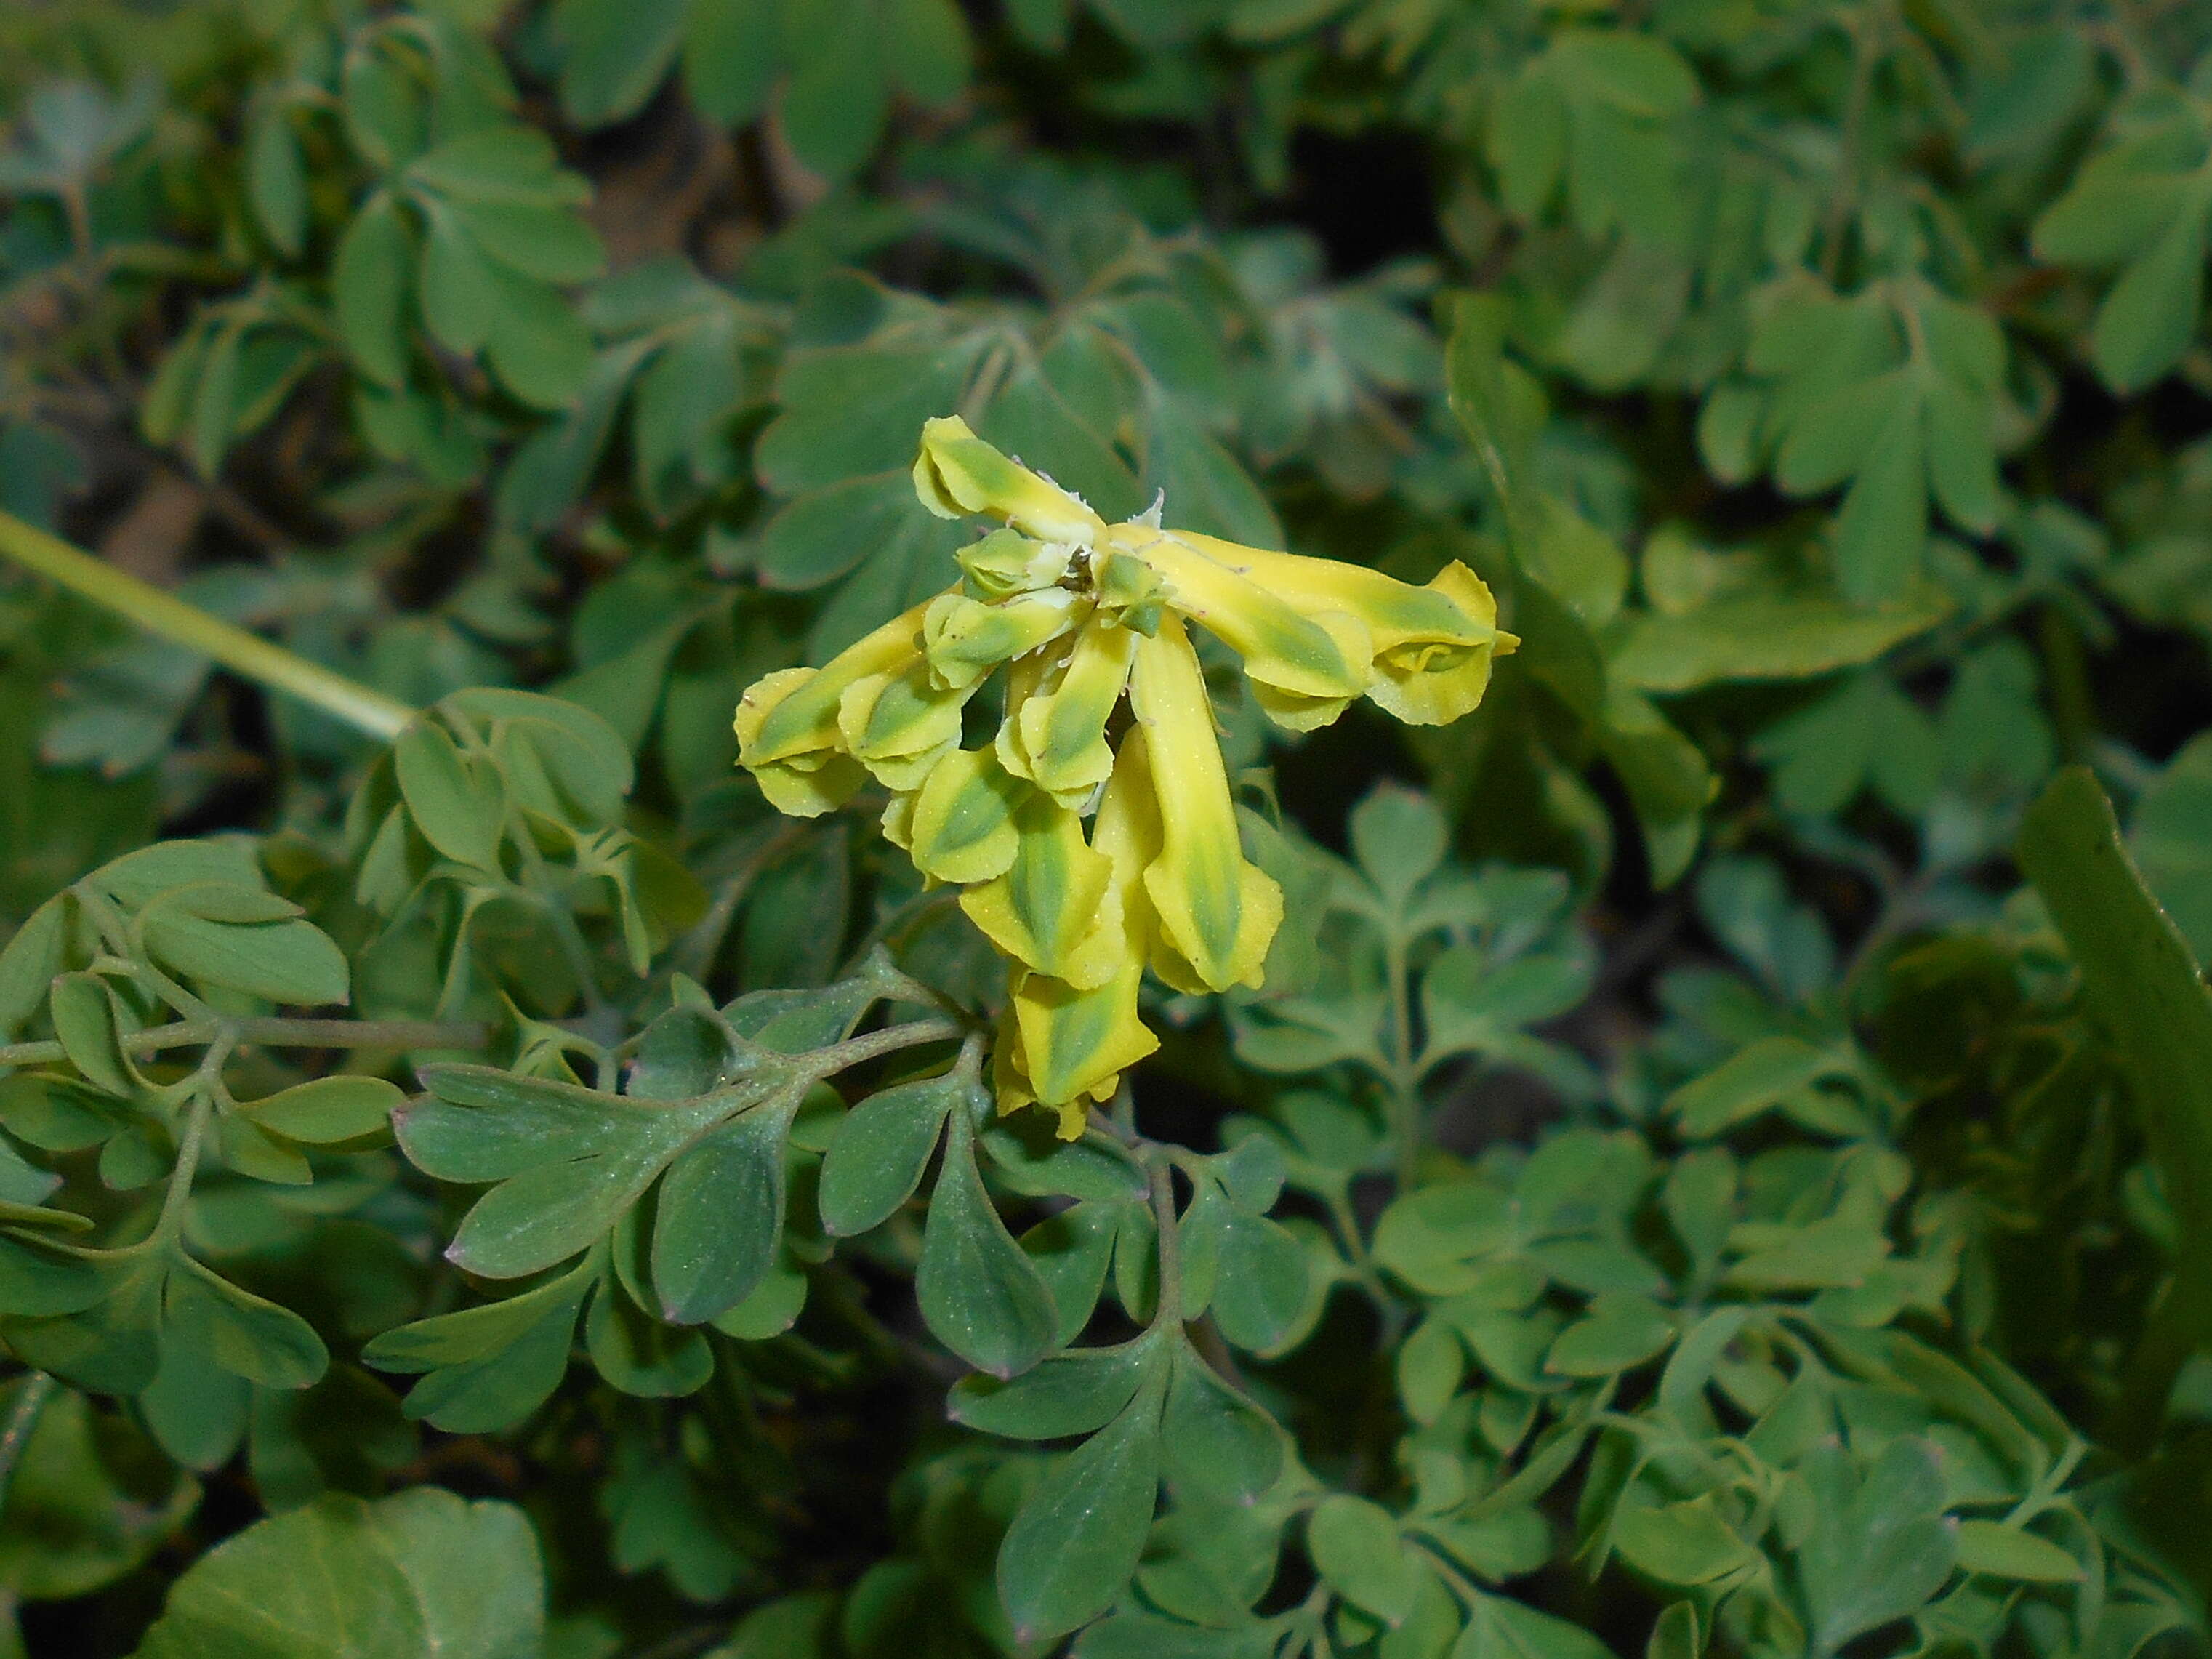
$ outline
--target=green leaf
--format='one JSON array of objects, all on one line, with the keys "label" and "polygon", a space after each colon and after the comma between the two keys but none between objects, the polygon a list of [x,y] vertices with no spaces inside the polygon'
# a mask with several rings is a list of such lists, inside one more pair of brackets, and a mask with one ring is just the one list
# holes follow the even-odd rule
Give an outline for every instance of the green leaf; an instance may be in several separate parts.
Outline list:
[{"label": "green leaf", "polygon": [[478,757],[465,757],[444,730],[428,720],[417,720],[394,742],[393,755],[399,785],[410,817],[427,840],[444,856],[490,875],[499,874],[498,851],[504,838],[507,795],[498,772]]},{"label": "green leaf", "polygon": [[2212,190],[2199,185],[2145,252],[2129,265],[2100,306],[2090,332],[2090,354],[2100,374],[2117,392],[2138,392],[2166,373],[2181,359],[2196,335],[2203,314],[2208,225],[2212,225]]},{"label": "green leaf", "polygon": [[173,1587],[164,1614],[148,1632],[136,1659],[191,1659],[219,1652],[229,1659],[325,1659],[337,1653],[367,1659],[528,1659],[540,1651],[544,1636],[544,1577],[540,1555],[528,1519],[513,1504],[489,1500],[470,1503],[435,1487],[418,1487],[372,1504],[350,1495],[330,1494],[300,1510],[258,1522],[204,1555]]},{"label": "green leaf", "polygon": [[890,94],[887,70],[873,27],[854,27],[854,19],[828,8],[822,0],[805,0],[787,11],[785,40],[798,58],[785,88],[782,111],[786,132],[794,152],[805,164],[832,181],[842,181],[856,171],[874,149],[888,111]]},{"label": "green leaf", "polygon": [[1349,821],[1351,844],[1359,864],[1391,905],[1403,908],[1417,886],[1441,866],[1447,850],[1447,828],[1443,816],[1427,795],[1386,783],[1370,792],[1353,810]]},{"label": "green leaf", "polygon": [[394,1112],[404,1098],[397,1086],[381,1079],[351,1074],[319,1078],[240,1105],[240,1110],[258,1127],[295,1141],[319,1146],[377,1137],[388,1129]]},{"label": "green leaf", "polygon": [[1000,1594],[1020,1643],[1037,1643],[1064,1633],[1095,1617],[1112,1603],[1133,1571],[1152,1521],[1162,1462],[1161,1417],[1164,1377],[1155,1369],[1117,1418],[1050,1469],[1015,1515],[1000,1547],[996,1570]]},{"label": "green leaf", "polygon": [[1665,1351],[1676,1334],[1674,1321],[1658,1304],[1636,1294],[1607,1293],[1594,1297],[1583,1318],[1568,1326],[1554,1341],[1545,1360],[1546,1370],[1562,1375],[1582,1377],[1612,1376],[1641,1364]]},{"label": "green leaf", "polygon": [[1920,408],[1916,401],[1888,414],[1844,500],[1835,526],[1834,558],[1838,586],[1846,598],[1863,606],[1893,603],[1910,590],[1919,570],[1927,535],[1927,481]]},{"label": "green leaf", "polygon": [[1133,1399],[1148,1376],[1160,1365],[1158,1343],[1146,1336],[1113,1346],[1077,1350],[1052,1355],[1010,1381],[973,1373],[956,1384],[948,1399],[948,1410],[953,1419],[981,1431],[1019,1439],[1043,1440],[1095,1432],[1120,1415]]},{"label": "green leaf", "polygon": [[49,1006],[57,1035],[69,1059],[89,1082],[108,1093],[128,1099],[136,1097],[138,1086],[121,1045],[113,996],[104,979],[92,973],[74,973],[59,975],[52,982]]},{"label": "green leaf", "polygon": [[1630,617],[1607,657],[1607,672],[1623,684],[1647,692],[1673,693],[1725,682],[1809,678],[1868,661],[1943,621],[1954,608],[1948,595],[1932,585],[1912,589],[1899,599],[1869,610],[1820,597],[1768,592],[1718,598],[1685,613],[1644,612]]},{"label": "green leaf", "polygon": [[602,126],[637,113],[662,80],[673,62],[685,21],[686,0],[560,0],[551,14],[552,28],[562,55],[560,84],[562,108],[573,123],[586,128]]},{"label": "green leaf", "polygon": [[695,1329],[676,1328],[642,1311],[610,1276],[602,1278],[590,1304],[585,1326],[586,1349],[595,1368],[608,1382],[626,1394],[642,1398],[672,1398],[690,1394],[703,1386],[714,1370],[714,1356],[702,1334]]},{"label": "green leaf", "polygon": [[558,1386],[567,1369],[578,1315],[596,1278],[586,1267],[505,1301],[432,1317],[386,1332],[364,1348],[363,1361],[386,1370],[428,1373],[410,1392],[404,1403],[405,1414],[454,1434],[489,1432],[511,1426],[538,1409]]},{"label": "green leaf", "polygon": [[1218,1274],[1211,1311],[1224,1336],[1235,1346],[1264,1354],[1273,1351],[1299,1328],[1313,1294],[1311,1261],[1295,1235],[1272,1219],[1231,1212],[1223,1218],[1218,1244]]},{"label": "green leaf", "polygon": [[379,191],[358,211],[337,244],[331,268],[331,288],[338,330],[347,352],[359,372],[376,385],[398,392],[406,385],[410,355],[406,324],[406,310],[413,257],[412,240],[397,203],[388,192]]},{"label": "green leaf", "polygon": [[696,1324],[713,1318],[744,1299],[775,1263],[784,1219],[785,1144],[799,1101],[787,1096],[755,1106],[687,1148],[669,1168],[659,1192],[652,1248],[652,1279],[663,1317],[675,1324]]},{"label": "green leaf", "polygon": [[1406,1411],[1414,1422],[1425,1425],[1437,1421],[1468,1374],[1468,1351],[1452,1326],[1445,1320],[1432,1316],[1423,1319],[1400,1346],[1395,1362],[1395,1381]]},{"label": "green leaf", "polygon": [[1939,1451],[1932,1442],[1904,1436],[1891,1442],[1862,1476],[1848,1452],[1832,1442],[1815,1450],[1802,1469],[1815,1498],[1814,1530],[1800,1554],[1812,1617],[1814,1650],[1827,1655],[1863,1633],[1914,1612],[1936,1593],[1951,1575],[1959,1553],[1955,1526],[1942,1515],[1945,1495]]},{"label": "green leaf", "polygon": [[1034,1262],[1012,1239],[986,1192],[974,1155],[973,1133],[965,1111],[956,1110],[927,1222],[915,1282],[921,1313],[930,1329],[948,1348],[977,1369],[1006,1378],[1024,1371],[1041,1359],[1055,1341],[1059,1323],[1050,1292]]},{"label": "green leaf", "polygon": [[785,1255],[742,1301],[710,1322],[717,1330],[744,1340],[763,1340],[789,1329],[804,1309],[810,1291],[806,1274],[791,1262],[787,1249]]},{"label": "green leaf", "polygon": [[947,1115],[966,1102],[972,1085],[955,1073],[884,1090],[851,1109],[839,1121],[823,1157],[817,1199],[823,1225],[835,1237],[852,1237],[880,1224],[913,1195],[937,1145]]},{"label": "green leaf", "polygon": [[1826,1077],[1849,1073],[1849,1055],[1817,1048],[1799,1038],[1784,1035],[1765,1037],[1744,1048],[1714,1070],[1678,1088],[1666,1099],[1665,1109],[1679,1118],[1682,1134],[1692,1139],[1711,1139],[1763,1112]]},{"label": "green leaf", "polygon": [[336,944],[319,928],[304,919],[239,923],[209,915],[207,900],[221,890],[201,884],[176,890],[148,907],[139,921],[149,952],[172,972],[204,985],[221,987],[280,1003],[307,1006],[346,1003],[349,999],[349,967]]},{"label": "green leaf", "polygon": [[306,1388],[319,1379],[328,1365],[328,1353],[315,1331],[295,1313],[240,1289],[191,1258],[183,1258],[170,1270],[164,1294],[164,1340],[181,1343],[222,1370],[273,1389]]},{"label": "green leaf", "polygon": [[1959,1565],[1965,1571],[2027,1583],[2062,1583],[2082,1582],[2086,1576],[2081,1563],[2070,1553],[2050,1540],[2018,1527],[1986,1520],[1969,1519],[1959,1522],[1957,1537]]},{"label": "green leaf", "polygon": [[2185,942],[2146,890],[2119,840],[2111,806],[2091,773],[2075,767],[2059,773],[2030,808],[2022,825],[2018,855],[2081,971],[2083,1000],[2114,1040],[2175,1221],[2174,1279],[2131,1366],[2128,1433],[2147,1436],[2185,1355],[2212,1335],[2212,1002]]},{"label": "green leaf", "polygon": [[1468,1626],[1451,1650],[1449,1659],[1612,1659],[1611,1650],[1586,1628],[1505,1596],[1480,1595],[1469,1612]]},{"label": "green leaf", "polygon": [[1284,1468],[1283,1432],[1263,1408],[1222,1379],[1186,1340],[1175,1347],[1163,1419],[1164,1448],[1170,1480],[1214,1499],[1239,1505],[1252,1505],[1275,1485]]},{"label": "green leaf", "polygon": [[305,159],[287,106],[280,101],[264,105],[250,125],[246,147],[247,190],[263,230],[280,252],[296,258],[302,248],[308,224],[308,183]]},{"label": "green leaf", "polygon": [[1613,1516],[1611,1530],[1612,1546],[1632,1567],[1666,1585],[1689,1587],[1707,1584],[1736,1572],[1758,1560],[1757,1553],[1721,1516],[1711,1493],[1695,1499],[1658,1507],[1625,1509]]},{"label": "green leaf", "polygon": [[1413,1610],[1425,1574],[1417,1558],[1401,1539],[1397,1520],[1388,1511],[1367,1499],[1338,1492],[1326,1498],[1313,1512],[1308,1522],[1308,1549],[1316,1571],[1340,1595],[1392,1627],[1402,1623]]},{"label": "green leaf", "polygon": [[2197,962],[2212,959],[2212,734],[2198,734],[2179,750],[2136,798],[2130,823],[2128,846],[2144,881],[2184,936]]},{"label": "green leaf", "polygon": [[775,0],[692,0],[687,14],[684,55],[684,81],[692,102],[706,119],[729,127],[751,119],[763,105],[776,68],[779,31]]}]

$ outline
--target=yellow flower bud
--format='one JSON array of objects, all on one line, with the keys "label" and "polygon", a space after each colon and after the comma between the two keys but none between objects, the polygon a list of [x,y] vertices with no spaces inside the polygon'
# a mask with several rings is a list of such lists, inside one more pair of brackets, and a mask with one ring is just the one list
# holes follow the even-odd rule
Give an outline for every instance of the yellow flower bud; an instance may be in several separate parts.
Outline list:
[{"label": "yellow flower bud", "polygon": [[948,690],[972,686],[999,665],[1045,645],[1068,629],[1078,618],[1079,596],[1057,586],[987,605],[956,591],[940,594],[926,606],[922,631],[924,653],[933,675]]},{"label": "yellow flower bud", "polygon": [[958,416],[927,420],[913,473],[918,495],[926,508],[945,519],[978,513],[998,520],[1042,542],[1090,545],[1104,532],[1104,522],[1079,498],[1021,465],[976,436]]},{"label": "yellow flower bud", "polygon": [[1001,527],[958,551],[955,558],[964,573],[966,586],[975,597],[989,602],[1055,586],[1067,574],[1073,550],[1070,544],[1036,542],[1012,529]]}]

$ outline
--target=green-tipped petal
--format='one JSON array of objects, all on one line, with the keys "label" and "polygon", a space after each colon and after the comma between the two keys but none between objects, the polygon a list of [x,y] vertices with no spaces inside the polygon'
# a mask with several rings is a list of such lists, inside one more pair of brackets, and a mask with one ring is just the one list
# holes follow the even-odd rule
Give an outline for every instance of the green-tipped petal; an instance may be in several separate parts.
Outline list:
[{"label": "green-tipped petal", "polygon": [[988,605],[957,592],[939,595],[927,606],[922,626],[923,649],[931,673],[946,688],[971,687],[1000,665],[1024,655],[1064,634],[1078,621],[1079,599],[1066,589],[1050,588]]},{"label": "green-tipped petal", "polygon": [[1022,1082],[1039,1103],[1060,1109],[1061,1135],[1071,1139],[1080,1135],[1090,1101],[1110,1099],[1122,1072],[1158,1049],[1158,1039],[1144,1024],[1138,1011],[1141,968],[1131,964],[1102,986],[1080,990],[1056,979],[1033,974],[1022,976],[1015,988],[1012,1006],[1020,1041],[1016,1060]]},{"label": "green-tipped petal", "polygon": [[1413,725],[1444,725],[1473,711],[1486,691],[1496,657],[1510,653],[1520,642],[1516,635],[1495,629],[1495,600],[1486,586],[1462,564],[1454,561],[1421,592],[1449,596],[1462,612],[1474,618],[1478,630],[1487,629],[1489,639],[1467,642],[1414,635],[1393,642],[1377,653],[1369,696],[1379,706],[1401,720]]},{"label": "green-tipped petal", "polygon": [[787,815],[801,817],[818,817],[845,805],[867,781],[867,773],[860,764],[846,756],[813,754],[792,761],[759,763],[750,771],[772,807]]},{"label": "green-tipped petal", "polygon": [[912,824],[917,789],[893,793],[881,816],[880,826],[887,841],[903,850],[911,850]]},{"label": "green-tipped petal", "polygon": [[1151,567],[1136,558],[1103,549],[1093,554],[1091,568],[1099,614],[1147,638],[1153,635],[1171,597],[1168,586]]},{"label": "green-tipped petal", "polygon": [[908,824],[908,847],[915,866],[927,875],[958,884],[985,882],[1005,872],[1013,860],[1018,843],[1013,813],[1026,787],[1006,772],[992,750],[955,750],[941,759],[918,791]]},{"label": "green-tipped petal", "polygon": [[1267,950],[1281,919],[1282,902],[1279,886],[1245,859],[1200,665],[1178,618],[1164,617],[1158,636],[1138,645],[1131,686],[1131,702],[1146,737],[1159,817],[1162,848],[1143,878],[1162,934],[1205,986],[1218,992],[1237,983],[1258,985]]},{"label": "green-tipped petal", "polygon": [[1340,609],[1297,608],[1252,580],[1169,534],[1126,524],[1112,530],[1117,556],[1138,559],[1154,571],[1169,589],[1170,605],[1237,650],[1255,687],[1276,694],[1261,706],[1294,729],[1308,729],[1332,720],[1366,688],[1373,648],[1365,627],[1357,617]]},{"label": "green-tipped petal", "polygon": [[1087,846],[1076,812],[1031,791],[1014,813],[1018,848],[1006,873],[969,890],[960,900],[962,908],[1000,951],[1034,969],[1083,986],[1094,986],[1113,975],[1121,930],[1116,918],[1109,936],[1101,939],[1102,910],[1113,867],[1108,858]]},{"label": "green-tipped petal", "polygon": [[[739,740],[740,763],[750,772],[769,801],[780,811],[796,817],[817,817],[844,804],[866,780],[861,768],[833,749],[837,735],[833,718],[824,732],[817,715],[819,699],[816,693],[823,671],[797,667],[769,674],[747,690],[739,702],[733,723]],[[783,723],[787,728],[805,725],[805,740],[793,743],[781,755],[763,757],[757,737],[763,724],[792,704],[793,698],[801,700],[800,717]]]},{"label": "green-tipped petal", "polygon": [[1133,659],[1136,635],[1095,614],[1084,626],[1055,680],[1036,690],[1008,712],[1005,745],[1019,750],[1022,769],[1039,787],[1066,805],[1079,805],[1113,771],[1114,757],[1106,738],[1107,724],[1124,690]]},{"label": "green-tipped petal", "polygon": [[923,663],[917,661],[899,673],[867,676],[847,689],[839,704],[839,729],[846,750],[889,788],[897,790],[915,789],[961,738],[963,708],[975,688],[972,685],[955,690],[939,686]]},{"label": "green-tipped petal", "polygon": [[978,437],[957,416],[933,418],[926,422],[914,473],[918,495],[927,509],[946,518],[976,513],[995,518],[1040,541],[1088,545],[1104,532],[1104,523],[1079,498],[1015,462]]}]

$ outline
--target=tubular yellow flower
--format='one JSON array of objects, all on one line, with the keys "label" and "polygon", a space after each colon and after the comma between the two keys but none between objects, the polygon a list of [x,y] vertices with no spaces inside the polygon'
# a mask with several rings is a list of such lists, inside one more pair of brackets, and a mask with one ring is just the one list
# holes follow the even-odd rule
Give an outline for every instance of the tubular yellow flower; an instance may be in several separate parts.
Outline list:
[{"label": "tubular yellow flower", "polygon": [[1179,619],[1164,617],[1158,635],[1138,644],[1130,692],[1133,710],[1144,730],[1152,767],[1162,842],[1161,854],[1145,872],[1145,885],[1164,940],[1188,963],[1198,981],[1216,992],[1237,984],[1259,985],[1265,956],[1282,915],[1282,896],[1277,884],[1244,859],[1233,805],[1200,667]]},{"label": "tubular yellow flower", "polygon": [[927,421],[913,474],[922,504],[939,517],[951,518],[973,514],[993,517],[1042,542],[1091,545],[1104,532],[1104,522],[1079,498],[1016,463],[973,434],[962,418],[948,416]]},{"label": "tubular yellow flower", "polygon": [[899,672],[866,676],[847,688],[839,702],[838,727],[848,752],[887,787],[896,790],[915,790],[961,737],[963,708],[974,693],[976,682],[954,690],[939,686],[926,663],[917,660]]},{"label": "tubular yellow flower", "polygon": [[1194,532],[1174,532],[1171,537],[1259,584],[1303,610],[1330,608],[1356,615],[1365,625],[1374,647],[1373,672],[1366,693],[1389,714],[1409,724],[1444,724],[1473,711],[1486,689],[1493,659],[1516,648],[1518,637],[1497,629],[1495,599],[1486,584],[1463,564],[1455,560],[1424,586],[1413,586],[1366,567],[1253,548]]}]

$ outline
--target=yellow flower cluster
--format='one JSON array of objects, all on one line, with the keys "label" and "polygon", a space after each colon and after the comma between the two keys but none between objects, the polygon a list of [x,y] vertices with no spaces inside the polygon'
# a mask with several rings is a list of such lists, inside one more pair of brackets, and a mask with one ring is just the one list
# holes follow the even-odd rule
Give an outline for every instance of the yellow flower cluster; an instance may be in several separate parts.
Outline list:
[{"label": "yellow flower cluster", "polygon": [[[735,715],[741,760],[780,811],[811,817],[842,805],[871,776],[890,793],[882,825],[927,877],[962,886],[961,908],[1011,963],[1010,998],[994,1062],[1001,1109],[1038,1102],[1060,1111],[1062,1133],[1080,1134],[1090,1103],[1110,1098],[1122,1071],[1158,1046],[1139,1016],[1139,983],[1147,966],[1170,987],[1193,993],[1256,984],[1283,911],[1279,885],[1245,858],[1210,700],[1185,623],[1196,623],[1236,652],[1266,714],[1299,732],[1328,723],[1362,694],[1406,722],[1438,725],[1468,713],[1485,694],[1494,655],[1514,648],[1485,584],[1456,562],[1419,588],[1365,568],[1162,529],[1158,511],[1109,526],[1077,497],[1006,457],[953,417],[927,422],[913,475],[922,503],[939,516],[987,515],[1002,525],[960,554],[963,580],[854,643],[824,666],[773,672],[746,690]],[[994,741],[963,747],[966,707],[1003,665],[1003,714]]]}]

